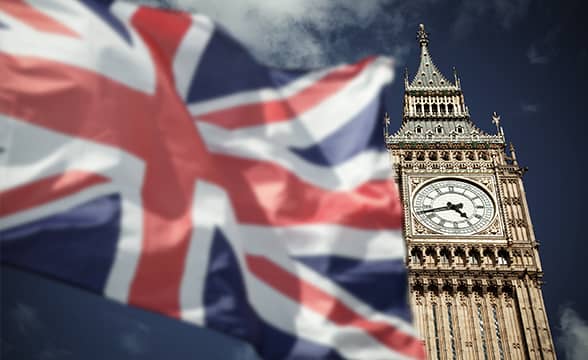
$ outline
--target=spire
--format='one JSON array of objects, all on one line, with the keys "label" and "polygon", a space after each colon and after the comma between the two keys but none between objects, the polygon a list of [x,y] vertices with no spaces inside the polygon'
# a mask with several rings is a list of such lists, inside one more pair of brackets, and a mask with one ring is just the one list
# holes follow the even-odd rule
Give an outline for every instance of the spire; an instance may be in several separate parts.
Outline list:
[{"label": "spire", "polygon": [[420,24],[417,33],[417,39],[421,48],[421,56],[419,68],[413,80],[407,88],[428,89],[432,88],[441,89],[456,89],[456,85],[450,82],[439,70],[435,65],[432,60],[428,50],[429,38],[424,25]]},{"label": "spire", "polygon": [[427,46],[429,41],[428,38],[428,34],[425,30],[424,24],[419,24],[419,29],[417,33],[417,40],[418,40],[420,45],[423,46]]}]

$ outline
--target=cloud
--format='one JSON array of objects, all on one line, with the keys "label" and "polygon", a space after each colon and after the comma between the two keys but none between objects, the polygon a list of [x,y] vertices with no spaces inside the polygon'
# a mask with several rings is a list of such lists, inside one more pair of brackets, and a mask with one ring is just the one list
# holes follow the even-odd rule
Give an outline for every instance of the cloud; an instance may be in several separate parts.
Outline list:
[{"label": "cloud", "polygon": [[72,358],[73,356],[73,352],[69,350],[65,349],[62,349],[51,347],[42,350],[38,355],[38,359],[43,360],[54,360],[68,358]]},{"label": "cloud", "polygon": [[559,51],[559,40],[562,31],[561,27],[558,25],[549,29],[545,34],[534,41],[529,47],[526,54],[529,63],[534,65],[539,64],[548,64]]},{"label": "cloud", "polygon": [[[313,0],[285,0],[277,1],[255,0],[239,0],[227,6],[226,2],[213,0],[134,0],[140,3],[203,13],[213,18],[248,47],[259,60],[271,66],[294,68],[312,68],[336,63],[356,60],[360,57],[377,52],[391,54],[403,46],[406,39],[400,45],[396,39],[400,33],[405,30],[407,16],[416,16],[418,6],[408,6],[397,0],[372,0],[368,1],[340,0],[317,1]],[[364,42],[365,38],[371,36],[375,42]],[[425,3],[432,0],[419,0],[418,3]]]},{"label": "cloud", "polygon": [[21,303],[17,303],[13,310],[11,312],[12,321],[13,320],[17,330],[23,335],[31,335],[30,333],[41,328],[42,324],[34,308],[28,305]]},{"label": "cloud", "polygon": [[557,339],[557,343],[562,347],[566,360],[582,360],[588,358],[588,325],[585,320],[581,318],[571,307],[566,307],[561,311],[560,324],[560,334]]},{"label": "cloud", "polygon": [[531,45],[528,49],[526,54],[528,59],[529,63],[534,65],[537,64],[545,64],[549,63],[551,59],[548,56],[540,54],[537,49],[535,45]]},{"label": "cloud", "polygon": [[462,0],[460,4],[452,30],[454,37],[461,39],[466,38],[474,27],[479,26],[480,22],[486,24],[488,21],[487,17],[491,15],[491,20],[493,26],[498,26],[505,30],[511,29],[514,24],[524,18],[528,12],[531,0],[504,0],[476,1]]},{"label": "cloud", "polygon": [[521,110],[526,113],[534,113],[538,112],[539,108],[537,104],[533,104],[523,103],[525,104],[521,104]]},{"label": "cloud", "polygon": [[131,355],[141,355],[147,353],[149,350],[149,343],[148,339],[151,329],[148,325],[140,321],[136,321],[133,325],[134,329],[130,331],[123,332],[119,338],[121,348]]}]

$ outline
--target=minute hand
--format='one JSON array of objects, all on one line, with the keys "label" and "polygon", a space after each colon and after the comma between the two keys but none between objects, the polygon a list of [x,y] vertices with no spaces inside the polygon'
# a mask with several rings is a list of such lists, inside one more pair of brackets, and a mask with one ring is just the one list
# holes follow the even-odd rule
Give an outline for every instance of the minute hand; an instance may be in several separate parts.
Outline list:
[{"label": "minute hand", "polygon": [[422,210],[416,213],[422,214],[432,212],[436,212],[448,210],[453,210],[453,207],[451,206],[445,206],[441,207],[435,208],[430,209]]}]

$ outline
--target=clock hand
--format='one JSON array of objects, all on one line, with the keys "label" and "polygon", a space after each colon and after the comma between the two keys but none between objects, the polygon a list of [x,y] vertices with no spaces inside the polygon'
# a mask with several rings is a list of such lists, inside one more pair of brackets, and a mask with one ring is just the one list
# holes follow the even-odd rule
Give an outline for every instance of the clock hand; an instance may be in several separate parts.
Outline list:
[{"label": "clock hand", "polygon": [[460,210],[462,207],[463,209],[463,203],[455,204],[455,205],[448,203],[448,207],[452,210],[453,210],[459,213],[461,217],[463,217],[467,219],[468,217],[466,213]]},{"label": "clock hand", "polygon": [[422,210],[416,213],[422,214],[431,212],[435,212],[448,210],[452,210],[452,208],[448,206],[444,206],[442,207],[434,208],[430,209]]}]

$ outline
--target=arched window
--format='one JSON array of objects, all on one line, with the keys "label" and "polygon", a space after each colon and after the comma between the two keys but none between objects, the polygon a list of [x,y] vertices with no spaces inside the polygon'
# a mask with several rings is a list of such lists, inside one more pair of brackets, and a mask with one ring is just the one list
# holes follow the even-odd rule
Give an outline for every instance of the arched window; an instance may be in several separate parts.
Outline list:
[{"label": "arched window", "polygon": [[464,130],[462,126],[460,125],[456,127],[456,130],[458,134],[463,134],[464,132]]},{"label": "arched window", "polygon": [[449,114],[453,114],[454,112],[454,108],[453,104],[448,104],[447,106],[448,112]]},{"label": "arched window", "polygon": [[470,250],[468,258],[468,264],[473,265],[479,265],[480,263],[480,256],[477,250]]},{"label": "arched window", "polygon": [[423,129],[421,125],[417,125],[415,128],[415,132],[418,134],[421,134]]},{"label": "arched window", "polygon": [[413,264],[420,265],[422,262],[422,253],[420,249],[416,248],[415,248],[411,250],[411,263]]},{"label": "arched window", "polygon": [[426,104],[424,106],[424,114],[427,115],[430,113],[429,110],[429,106],[430,105]]},{"label": "arched window", "polygon": [[433,104],[431,105],[432,111],[433,114],[437,114],[437,105],[435,104]]},{"label": "arched window", "polygon": [[449,249],[443,248],[440,252],[440,263],[443,264],[449,264],[450,262],[450,254],[448,250]]},{"label": "arched window", "polygon": [[502,249],[498,251],[497,265],[506,266],[509,264],[509,257],[507,252],[503,249]]},{"label": "arched window", "polygon": [[457,248],[454,252],[454,262],[460,265],[464,265],[466,260],[466,258],[464,250],[461,248]]},{"label": "arched window", "polygon": [[440,104],[439,108],[439,112],[442,114],[445,114],[446,113],[446,109],[445,104]]},{"label": "arched window", "polygon": [[417,104],[416,107],[416,111],[418,115],[421,115],[422,113],[422,106],[419,104]]},{"label": "arched window", "polygon": [[434,249],[429,247],[429,248],[426,249],[425,254],[427,260],[426,262],[431,264],[435,264],[437,263],[436,254]]},{"label": "arched window", "polygon": [[495,264],[495,260],[494,253],[491,249],[485,249],[483,253],[484,259],[486,264],[490,265],[494,265]]},{"label": "arched window", "polygon": [[440,124],[438,124],[435,128],[435,132],[438,134],[442,134],[443,132],[443,126]]}]

